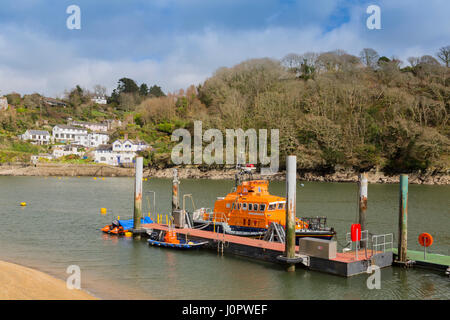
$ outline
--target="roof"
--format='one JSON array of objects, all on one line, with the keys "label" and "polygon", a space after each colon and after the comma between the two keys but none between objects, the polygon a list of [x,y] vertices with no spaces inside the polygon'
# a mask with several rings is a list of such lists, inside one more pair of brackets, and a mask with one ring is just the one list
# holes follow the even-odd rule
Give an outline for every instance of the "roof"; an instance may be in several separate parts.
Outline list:
[{"label": "roof", "polygon": [[50,135],[48,131],[40,130],[26,130],[30,133],[28,134],[35,135]]},{"label": "roof", "polygon": [[68,104],[64,102],[53,98],[50,98],[44,97],[45,102],[49,102],[59,104],[66,105]]},{"label": "roof", "polygon": [[105,151],[112,150],[112,145],[107,144],[105,145],[100,145],[95,149],[98,151]]},{"label": "roof", "polygon": [[79,130],[87,131],[86,128],[72,126],[70,125],[64,125],[58,124],[54,126],[57,127],[64,129],[68,129]]}]

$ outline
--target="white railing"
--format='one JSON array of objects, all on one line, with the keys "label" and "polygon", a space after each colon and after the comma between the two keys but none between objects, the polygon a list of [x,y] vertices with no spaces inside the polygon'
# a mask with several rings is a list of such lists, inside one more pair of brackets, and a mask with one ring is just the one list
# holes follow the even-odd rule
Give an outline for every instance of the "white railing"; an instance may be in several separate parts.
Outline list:
[{"label": "white railing", "polygon": [[390,249],[392,252],[393,246],[393,232],[389,234],[373,235],[372,238],[372,250],[375,252],[382,251],[383,253],[387,250],[385,249]]}]

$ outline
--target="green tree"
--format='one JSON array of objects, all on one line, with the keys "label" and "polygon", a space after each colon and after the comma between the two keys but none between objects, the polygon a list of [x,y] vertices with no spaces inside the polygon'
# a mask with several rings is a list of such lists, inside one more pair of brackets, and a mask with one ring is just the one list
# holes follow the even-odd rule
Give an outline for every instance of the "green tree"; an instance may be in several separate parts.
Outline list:
[{"label": "green tree", "polygon": [[139,95],[144,97],[148,95],[149,93],[149,89],[147,85],[148,84],[142,83],[140,87],[139,88]]},{"label": "green tree", "polygon": [[137,93],[139,92],[139,88],[134,80],[133,80],[129,78],[121,78],[118,82],[117,90],[118,94],[123,93]]},{"label": "green tree", "polygon": [[154,85],[150,88],[149,93],[149,95],[155,97],[162,97],[166,96],[164,92],[162,91],[161,87],[157,86],[158,85]]}]

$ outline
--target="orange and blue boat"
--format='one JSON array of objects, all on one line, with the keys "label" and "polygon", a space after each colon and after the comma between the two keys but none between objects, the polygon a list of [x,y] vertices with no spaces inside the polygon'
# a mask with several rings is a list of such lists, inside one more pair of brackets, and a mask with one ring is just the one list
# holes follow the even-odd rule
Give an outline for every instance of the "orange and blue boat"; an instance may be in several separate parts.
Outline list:
[{"label": "orange and blue boat", "polygon": [[[236,185],[233,191],[224,197],[220,197],[216,200],[213,211],[203,208],[194,211],[192,218],[195,227],[205,230],[234,235],[258,238],[263,238],[272,223],[276,225],[284,228],[286,221],[286,198],[270,194],[268,189],[269,185],[268,180],[254,180],[252,177],[252,171],[255,167],[247,166],[240,171],[236,176]],[[298,244],[299,239],[303,237],[312,237],[330,240],[334,237],[336,233],[333,228],[327,227],[327,217],[305,217],[303,218],[296,218],[295,226],[296,242]]]}]

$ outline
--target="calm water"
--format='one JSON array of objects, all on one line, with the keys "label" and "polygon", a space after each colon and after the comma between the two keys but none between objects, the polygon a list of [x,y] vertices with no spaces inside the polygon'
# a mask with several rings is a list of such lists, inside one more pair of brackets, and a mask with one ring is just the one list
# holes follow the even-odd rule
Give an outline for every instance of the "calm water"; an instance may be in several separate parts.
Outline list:
[{"label": "calm water", "polygon": [[[102,298],[123,299],[147,298],[170,299],[450,299],[450,281],[439,273],[420,270],[404,271],[398,268],[382,269],[382,289],[369,291],[366,286],[367,274],[348,279],[299,269],[293,274],[288,274],[279,266],[232,256],[219,256],[213,251],[182,252],[150,247],[145,242],[124,238],[119,239],[102,234],[98,229],[111,222],[112,216],[132,217],[134,182],[132,178],[109,178],[95,180],[87,178],[0,177],[0,259],[14,262],[38,269],[63,279],[67,278],[66,269],[69,265],[80,265],[83,288]],[[450,255],[450,186],[409,186],[409,248],[418,250],[417,237],[420,232],[431,232],[435,240],[430,251]],[[305,183],[303,188],[298,181],[297,216],[327,215],[330,223],[337,230],[339,241],[343,242],[346,233],[357,216],[357,184],[325,183]],[[371,233],[397,233],[398,185],[369,185],[368,227]],[[212,207],[216,197],[226,195],[233,186],[233,181],[183,180],[181,184],[181,194],[192,193],[197,207]],[[170,207],[171,180],[152,179],[144,183],[144,192],[155,190],[157,195],[157,211],[167,213]],[[284,182],[271,182],[270,193],[284,195]],[[108,208],[108,216],[100,216],[100,207]],[[18,205],[25,200],[29,206],[23,208]],[[147,199],[144,199],[144,209],[148,210]]]}]

